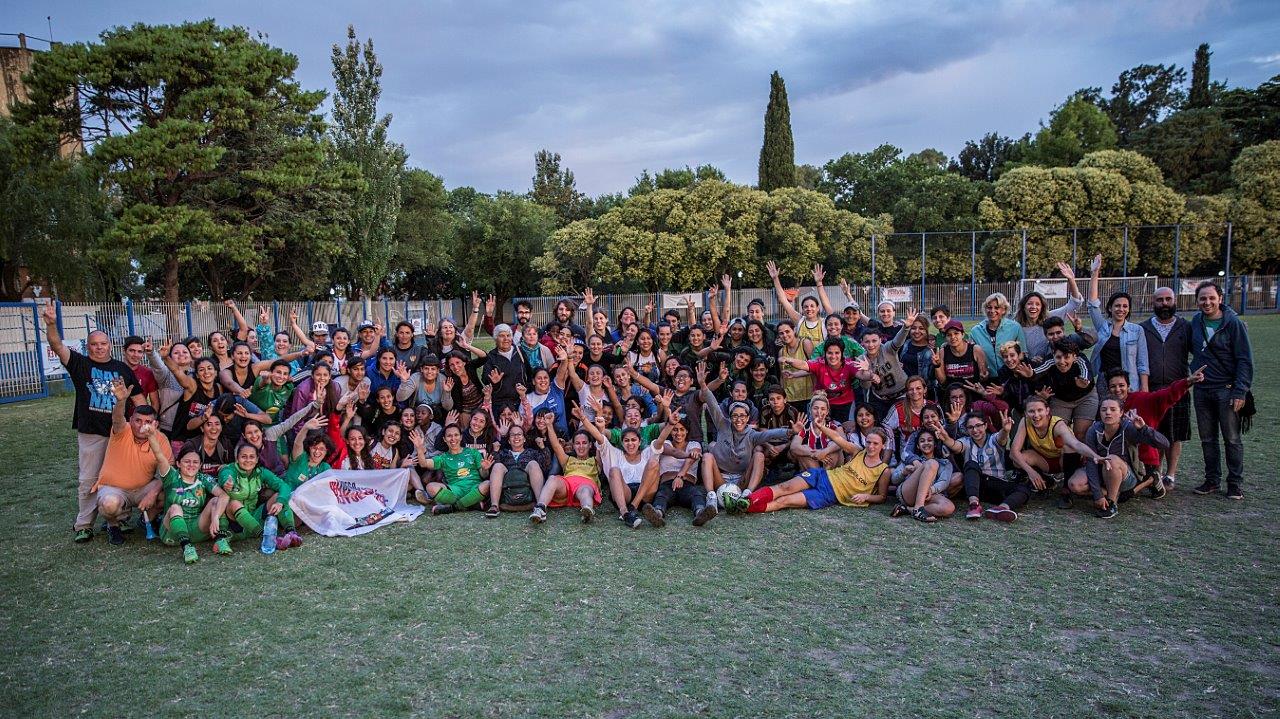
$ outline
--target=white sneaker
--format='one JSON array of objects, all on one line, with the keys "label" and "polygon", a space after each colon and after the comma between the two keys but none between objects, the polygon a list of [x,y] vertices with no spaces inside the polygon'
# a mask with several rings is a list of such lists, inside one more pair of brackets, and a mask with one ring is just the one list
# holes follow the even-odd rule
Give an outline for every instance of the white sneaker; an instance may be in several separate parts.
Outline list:
[{"label": "white sneaker", "polygon": [[545,509],[539,507],[534,509],[531,513],[530,518],[530,522],[536,524],[545,522],[547,517]]},{"label": "white sneaker", "polygon": [[741,493],[741,498],[745,500],[749,499],[751,493],[751,489],[743,489]]},{"label": "white sneaker", "polygon": [[1175,477],[1172,475],[1165,475],[1162,480],[1162,482],[1166,490],[1173,490],[1175,483]]},{"label": "white sneaker", "polygon": [[714,508],[718,508],[717,494],[713,491],[707,493],[706,502],[707,506]]}]

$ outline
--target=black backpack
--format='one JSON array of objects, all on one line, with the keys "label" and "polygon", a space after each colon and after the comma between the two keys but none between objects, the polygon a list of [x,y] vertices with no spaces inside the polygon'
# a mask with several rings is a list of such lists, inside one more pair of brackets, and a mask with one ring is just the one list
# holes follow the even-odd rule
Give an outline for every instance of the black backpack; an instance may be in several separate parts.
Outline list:
[{"label": "black backpack", "polygon": [[501,509],[507,511],[526,511],[532,508],[536,500],[527,472],[520,468],[512,468],[504,475],[500,504]]}]

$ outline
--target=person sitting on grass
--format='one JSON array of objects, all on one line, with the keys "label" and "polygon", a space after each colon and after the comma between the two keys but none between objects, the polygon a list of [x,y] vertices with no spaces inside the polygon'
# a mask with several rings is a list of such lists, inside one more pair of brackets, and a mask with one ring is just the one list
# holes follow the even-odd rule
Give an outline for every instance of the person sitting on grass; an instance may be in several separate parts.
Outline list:
[{"label": "person sitting on grass", "polygon": [[328,423],[326,418],[317,416],[309,419],[295,437],[291,454],[291,461],[284,475],[284,480],[295,490],[304,482],[332,468],[325,460],[333,451],[333,443],[324,430]]},{"label": "person sitting on grass", "polygon": [[[1107,373],[1107,385],[1110,395],[1120,401],[1123,410],[1136,412],[1149,427],[1155,428],[1160,426],[1166,415],[1187,393],[1191,386],[1204,380],[1204,369],[1199,369],[1186,378],[1176,380],[1171,384],[1154,391],[1138,392],[1130,390],[1128,373],[1118,367]],[[1143,444],[1138,447],[1138,456],[1143,466],[1145,480],[1160,472],[1161,454],[1154,446]],[[1161,475],[1160,481],[1154,481],[1149,488],[1152,497],[1158,499],[1167,495],[1167,489]]]},{"label": "person sitting on grass", "polygon": [[228,497],[215,478],[200,471],[201,459],[197,452],[187,451],[179,456],[176,468],[162,455],[157,455],[157,472],[161,474],[166,508],[159,534],[162,542],[169,546],[177,545],[182,548],[184,563],[191,564],[199,560],[194,543],[214,539],[215,554],[230,555],[232,551],[228,541],[231,536],[225,514]]},{"label": "person sitting on grass", "polygon": [[[258,451],[253,445],[242,444],[237,447],[235,462],[224,467],[218,475],[219,484],[229,499],[224,514],[230,520],[229,527],[235,539],[254,538],[262,535],[263,525],[268,516],[277,516],[280,531],[275,541],[278,550],[301,546],[302,541],[296,530],[294,515],[288,504],[293,489],[284,480],[260,465]],[[260,502],[260,494],[265,489],[275,492],[264,502]]]},{"label": "person sitting on grass", "polygon": [[[597,413],[594,422],[582,421],[581,426],[596,442],[598,456],[606,473],[611,498],[619,512],[619,519],[630,528],[638,528],[643,521],[631,502],[638,500],[646,467],[654,456],[653,443],[645,443],[638,429],[627,428],[622,431],[622,449],[615,448],[608,440],[604,419]],[[664,424],[662,431],[657,438],[664,442],[669,434],[669,424]],[[575,407],[575,416],[579,413]]]},{"label": "person sitting on grass", "polygon": [[908,514],[920,521],[928,523],[951,516],[956,508],[947,495],[954,489],[959,489],[963,482],[962,476],[954,470],[950,455],[941,445],[934,430],[925,427],[918,430],[910,440],[911,452],[904,450],[901,463],[893,472],[892,478],[897,484],[895,492],[897,503],[891,512],[891,518]]},{"label": "person sitting on grass", "polygon": [[820,425],[818,429],[853,457],[849,462],[830,470],[819,467],[805,470],[795,477],[778,485],[762,488],[752,493],[747,501],[746,511],[753,513],[778,511],[783,509],[806,508],[815,510],[839,504],[855,507],[863,507],[884,502],[888,496],[890,469],[883,451],[887,440],[887,432],[881,428],[874,428],[868,433],[866,447],[861,449],[849,442],[839,429]]},{"label": "person sitting on grass", "polygon": [[[1049,402],[1041,396],[1033,396],[1027,400],[1024,406],[1024,418],[1018,423],[1009,457],[1013,464],[1025,473],[1034,490],[1038,492],[1052,489],[1062,477],[1064,471],[1063,456],[1066,450],[1095,462],[1100,460],[1092,449],[1076,438],[1067,421],[1051,412]],[[1070,507],[1070,496],[1064,481],[1059,507]]]},{"label": "person sitting on grass", "polygon": [[[669,424],[670,435],[663,444],[653,443],[655,455],[651,469],[646,469],[645,484],[653,483],[657,487],[652,501],[641,504],[640,512],[655,528],[664,526],[668,507],[673,504],[689,508],[694,514],[693,526],[702,526],[715,517],[718,511],[715,505],[706,503],[706,497],[697,479],[697,468],[702,455],[700,443],[691,440],[685,417],[673,418]],[[640,494],[646,494],[649,487],[642,484]]]},{"label": "person sitting on grass", "polygon": [[1068,479],[1068,487],[1073,495],[1091,497],[1096,508],[1096,515],[1106,520],[1118,515],[1118,503],[1129,499],[1159,480],[1155,475],[1148,475],[1140,483],[1134,470],[1136,450],[1140,444],[1150,445],[1159,450],[1168,450],[1168,440],[1146,423],[1135,409],[1125,413],[1119,400],[1110,396],[1102,402],[1099,412],[1100,418],[1086,434],[1086,442],[1102,462],[1087,464]]},{"label": "person sitting on grass", "polygon": [[456,424],[449,424],[443,431],[444,452],[431,457],[427,456],[426,436],[419,427],[410,432],[418,467],[427,470],[439,470],[442,474],[442,480],[426,483],[425,490],[415,490],[415,497],[426,506],[430,499],[432,515],[441,515],[481,504],[490,485],[485,479],[489,474],[495,460],[493,453],[487,456],[477,449],[463,446],[462,430]]},{"label": "person sitting on grass", "polygon": [[103,462],[96,482],[90,491],[96,494],[96,511],[105,518],[109,542],[114,545],[121,545],[125,539],[119,523],[129,517],[134,506],[146,514],[155,504],[161,490],[159,459],[173,456],[169,444],[159,432],[156,410],[148,405],[141,405],[134,409],[132,416],[126,421],[125,408],[134,389],[121,379],[109,383],[115,403],[111,411],[112,424]]},{"label": "person sitting on grass", "polygon": [[[825,394],[820,392],[814,394],[809,404],[809,417],[805,425],[805,431],[794,436],[790,445],[790,456],[801,469],[820,467],[831,469],[843,463],[843,456],[838,445],[828,439],[826,434],[817,429],[819,424],[839,429],[841,425],[830,418],[830,406]],[[764,451],[771,445],[765,444],[760,451]]]},{"label": "person sitting on grass", "polygon": [[[517,508],[503,506],[502,501],[504,484],[510,476],[513,486],[529,486],[534,498],[538,496],[544,484],[545,473],[543,466],[547,461],[546,453],[542,449],[530,445],[524,427],[519,424],[512,424],[506,434],[505,445],[496,455],[495,461],[490,471],[488,483],[489,505],[485,513],[486,518],[497,518],[504,509],[508,511],[517,511]],[[526,504],[522,509],[531,509]]]},{"label": "person sitting on grass", "polygon": [[725,509],[739,512],[746,507],[745,497],[755,490],[763,478],[764,462],[763,450],[756,453],[757,448],[772,443],[787,441],[805,429],[799,421],[790,427],[763,431],[749,428],[750,409],[746,402],[735,402],[730,405],[728,416],[722,411],[707,385],[707,368],[705,362],[699,362],[697,374],[701,397],[716,429],[715,440],[706,447],[702,461],[702,478],[708,504],[716,502],[716,490],[723,484],[733,484],[744,490],[744,495]]},{"label": "person sitting on grass", "polygon": [[[598,462],[594,454],[591,438],[585,431],[579,430],[572,437],[572,457],[566,452],[556,432],[548,433],[546,440],[560,465],[562,473],[550,476],[544,485],[530,517],[531,522],[537,524],[547,521],[547,508],[579,507],[583,524],[593,522],[595,515],[594,508],[602,502],[600,487]],[[581,415],[580,409],[575,408],[575,415]]]},{"label": "person sitting on grass", "polygon": [[968,435],[958,441],[950,437],[940,422],[931,427],[946,447],[959,456],[963,466],[964,489],[968,499],[967,520],[979,520],[985,515],[980,501],[984,498],[997,504],[984,512],[988,518],[1011,523],[1017,519],[1016,510],[1027,502],[1031,493],[1027,484],[1008,471],[1006,450],[1013,423],[1007,412],[1000,412],[1002,429],[994,435],[988,432],[987,420],[979,413],[969,413],[962,421]]}]

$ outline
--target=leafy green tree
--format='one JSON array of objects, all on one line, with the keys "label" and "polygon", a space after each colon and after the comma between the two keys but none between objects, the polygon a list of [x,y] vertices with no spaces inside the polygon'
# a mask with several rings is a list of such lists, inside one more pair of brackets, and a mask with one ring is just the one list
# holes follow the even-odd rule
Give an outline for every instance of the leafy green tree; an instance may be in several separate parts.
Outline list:
[{"label": "leafy green tree", "polygon": [[1128,147],[1152,159],[1160,168],[1168,183],[1181,192],[1193,194],[1214,194],[1229,188],[1231,163],[1240,150],[1234,129],[1224,118],[1221,108],[1205,107],[1177,112],[1161,122],[1134,133]]},{"label": "leafy green tree", "polygon": [[462,277],[472,278],[473,289],[494,293],[500,307],[506,305],[511,298],[537,291],[536,277],[525,270],[531,257],[542,255],[546,240],[556,228],[557,217],[554,211],[524,196],[500,191],[495,196],[477,195],[468,213],[460,217],[457,232],[457,245],[460,249],[454,255],[453,266]]},{"label": "leafy green tree", "polygon": [[601,255],[605,237],[600,228],[604,218],[617,211],[616,207],[599,218],[580,220],[554,231],[544,244],[544,252],[530,261],[532,269],[541,277],[539,287],[542,294],[566,294],[576,292],[587,286],[598,285],[596,270]]},{"label": "leafy green tree", "polygon": [[421,169],[407,169],[401,179],[401,205],[397,218],[394,239],[395,252],[391,261],[393,283],[402,284],[398,278],[423,268],[441,269],[449,265],[454,248],[455,221],[448,209],[448,194],[440,177]]},{"label": "leafy green tree", "polygon": [[1233,191],[1230,218],[1234,222],[1233,271],[1274,273],[1280,270],[1280,140],[1273,140],[1243,149],[1232,166]]},{"label": "leafy green tree", "polygon": [[995,182],[1007,163],[1016,162],[1020,159],[1022,150],[1031,140],[1029,133],[1019,141],[993,133],[988,133],[977,141],[967,141],[957,156],[950,164],[948,169],[976,182]]},{"label": "leafy green tree", "polygon": [[1196,50],[1187,102],[1187,107],[1193,109],[1210,107],[1213,103],[1210,79],[1210,63],[1211,51],[1208,43],[1202,43]]},{"label": "leafy green tree", "polygon": [[1224,119],[1232,125],[1236,132],[1241,146],[1245,147],[1280,138],[1280,75],[1276,75],[1261,84],[1255,89],[1238,88],[1223,92],[1217,106],[1222,110]]},{"label": "leafy green tree", "polygon": [[683,168],[667,168],[652,176],[646,168],[636,179],[636,183],[627,191],[627,196],[631,197],[660,189],[686,189],[700,182],[711,180],[726,182],[727,178],[721,169],[709,164],[705,164],[692,169],[688,165]]},{"label": "leafy green tree", "polygon": [[[260,286],[289,254],[304,251],[328,258],[340,252],[349,203],[342,201],[352,178],[327,163],[322,120],[315,112],[325,93],[303,91],[293,79],[297,58],[254,38],[244,28],[220,28],[210,20],[179,25],[119,27],[102,33],[99,42],[58,45],[37,57],[28,79],[29,102],[13,106],[26,143],[51,149],[62,139],[83,133],[89,152],[85,162],[117,203],[114,220],[97,249],[99,257],[132,256],[143,273],[158,268],[165,301],[180,299],[179,271],[186,266],[200,270],[216,298],[226,291],[222,274],[209,268],[240,268],[247,280],[237,289],[244,294]],[[64,101],[74,93],[79,103]]]},{"label": "leafy green tree", "polygon": [[587,198],[576,189],[576,182],[573,172],[561,166],[561,156],[544,149],[535,153],[535,171],[530,198],[538,204],[552,209],[558,217],[559,227],[587,216],[584,205]]},{"label": "leafy green tree", "polygon": [[1186,82],[1186,71],[1174,65],[1149,65],[1145,64],[1123,71],[1111,89],[1111,97],[1103,102],[1102,107],[1113,123],[1119,144],[1125,145],[1134,133],[1159,121],[1172,112],[1182,107],[1187,96],[1181,86]]},{"label": "leafy green tree", "polygon": [[1073,165],[1090,152],[1114,148],[1117,140],[1116,130],[1110,118],[1092,102],[1083,95],[1077,94],[1055,109],[1047,126],[1042,126],[1026,149],[1023,158],[1026,163],[1047,167],[1059,167]]},{"label": "leafy green tree", "polygon": [[796,165],[796,186],[802,189],[813,190],[817,190],[822,178],[822,169],[814,165],[806,164]]},{"label": "leafy green tree", "polygon": [[770,96],[765,115],[764,138],[759,158],[758,188],[766,192],[782,187],[791,187],[796,185],[794,144],[790,121],[790,114],[785,85],[779,73],[774,71],[770,79]]}]

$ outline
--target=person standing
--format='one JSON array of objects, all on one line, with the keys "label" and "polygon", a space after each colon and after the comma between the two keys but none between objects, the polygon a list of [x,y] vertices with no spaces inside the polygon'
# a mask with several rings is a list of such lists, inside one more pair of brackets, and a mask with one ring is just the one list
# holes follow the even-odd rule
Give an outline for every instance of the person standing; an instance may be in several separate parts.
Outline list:
[{"label": "person standing", "polygon": [[101,330],[90,332],[86,341],[88,355],[72,350],[64,344],[57,327],[57,313],[53,302],[44,305],[43,316],[48,344],[66,369],[76,396],[72,424],[77,433],[78,453],[78,511],[74,526],[74,540],[78,544],[92,540],[92,525],[97,515],[97,494],[94,488],[98,481],[113,425],[112,412],[117,401],[112,386],[120,380],[129,388],[132,401],[145,404],[146,400],[136,376],[126,363],[112,358],[109,336]]},{"label": "person standing", "polygon": [[[1191,351],[1190,323],[1176,314],[1177,302],[1174,290],[1168,287],[1159,287],[1153,294],[1152,316],[1140,324],[1146,334],[1150,372],[1148,382],[1151,393],[1157,392],[1188,376],[1188,361]],[[1165,455],[1166,470],[1162,480],[1165,490],[1173,489],[1182,450],[1182,442],[1190,440],[1190,417],[1191,393],[1186,393],[1172,406],[1159,422],[1158,431],[1169,440],[1170,446]]]},{"label": "person standing", "polygon": [[1193,389],[1193,400],[1204,459],[1206,480],[1193,491],[1200,495],[1214,494],[1219,490],[1221,475],[1219,433],[1225,448],[1227,471],[1227,498],[1243,500],[1242,488],[1244,463],[1240,416],[1253,380],[1253,358],[1247,328],[1232,309],[1224,304],[1221,289],[1211,281],[1204,281],[1197,287],[1196,296],[1199,311],[1190,322],[1192,366],[1204,373],[1204,380]]}]

